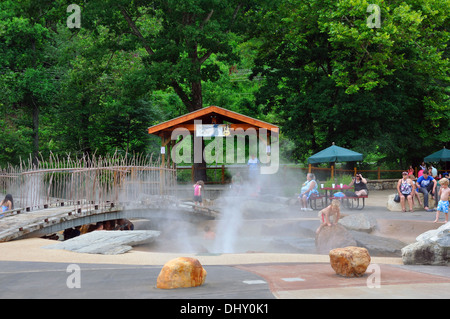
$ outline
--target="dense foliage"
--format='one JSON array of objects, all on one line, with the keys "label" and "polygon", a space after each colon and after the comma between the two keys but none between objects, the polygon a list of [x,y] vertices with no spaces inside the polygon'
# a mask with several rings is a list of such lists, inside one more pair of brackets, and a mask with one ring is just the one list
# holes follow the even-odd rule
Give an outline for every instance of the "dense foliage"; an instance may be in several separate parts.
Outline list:
[{"label": "dense foliage", "polygon": [[[80,28],[69,28],[67,7],[76,1],[56,0],[5,0],[0,3],[0,142],[0,166],[17,163],[21,157],[71,153],[76,154],[88,153],[105,154],[117,151],[125,153],[157,153],[160,140],[147,134],[147,127],[205,106],[216,105],[279,125],[281,129],[281,150],[284,161],[304,162],[308,156],[334,143],[366,154],[366,162],[376,162],[391,166],[417,164],[427,155],[445,146],[450,148],[449,67],[449,0],[339,0],[279,0],[275,1],[227,0],[80,0]],[[367,11],[370,4],[379,6],[379,26],[368,23],[375,11]]]}]

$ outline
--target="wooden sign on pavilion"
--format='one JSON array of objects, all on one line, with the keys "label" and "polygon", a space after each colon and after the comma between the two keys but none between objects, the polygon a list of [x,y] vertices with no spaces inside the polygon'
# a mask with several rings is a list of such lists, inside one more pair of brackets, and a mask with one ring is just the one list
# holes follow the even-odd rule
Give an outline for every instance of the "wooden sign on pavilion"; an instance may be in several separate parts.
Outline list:
[{"label": "wooden sign on pavilion", "polygon": [[[258,138],[265,146],[270,145],[271,138],[278,138],[279,128],[272,124],[235,112],[216,106],[209,106],[148,128],[148,133],[160,136],[161,142],[162,166],[170,165],[171,160],[170,158],[171,150],[174,146],[177,140],[173,138],[173,132],[178,129],[182,129],[187,132],[195,138],[212,137],[225,137],[236,132],[243,132],[247,135],[256,134]],[[203,158],[200,164],[194,160],[194,175],[196,180],[206,180],[206,164]],[[167,163],[166,160],[166,153],[167,155]]]}]

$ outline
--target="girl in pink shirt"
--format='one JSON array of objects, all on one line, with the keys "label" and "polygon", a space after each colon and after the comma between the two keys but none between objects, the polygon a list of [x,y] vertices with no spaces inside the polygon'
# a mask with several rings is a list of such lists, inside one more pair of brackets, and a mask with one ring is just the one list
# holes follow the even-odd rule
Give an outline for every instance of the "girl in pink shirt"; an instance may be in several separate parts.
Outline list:
[{"label": "girl in pink shirt", "polygon": [[193,185],[194,189],[194,203],[195,205],[199,205],[203,206],[202,201],[201,190],[204,185],[204,183],[202,180],[198,180],[196,184]]}]

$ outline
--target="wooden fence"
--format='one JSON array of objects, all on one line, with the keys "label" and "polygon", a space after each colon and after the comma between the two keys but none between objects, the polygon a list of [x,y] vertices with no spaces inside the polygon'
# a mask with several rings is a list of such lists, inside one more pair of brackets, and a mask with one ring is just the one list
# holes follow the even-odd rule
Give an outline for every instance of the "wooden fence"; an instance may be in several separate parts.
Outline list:
[{"label": "wooden fence", "polygon": [[127,201],[135,201],[147,195],[165,195],[176,186],[176,169],[161,167],[159,159],[154,161],[152,157],[138,156],[121,156],[117,155],[103,157],[85,156],[81,158],[51,156],[48,160],[41,159],[37,165],[32,164],[31,158],[17,166],[11,166],[0,170],[0,193],[13,195],[15,207],[26,208],[30,210],[60,202],[71,202],[76,204]]},{"label": "wooden fence", "polygon": [[[374,169],[359,169],[355,167],[352,169],[335,169],[334,166],[330,167],[315,167],[311,166],[305,167],[299,167],[281,164],[277,174],[289,174],[290,171],[300,171],[305,174],[309,172],[316,174],[319,180],[325,180],[329,178],[334,178],[338,175],[350,175],[354,176],[358,171],[365,176],[370,176],[370,179],[382,179],[401,178],[401,173],[407,169],[399,169],[395,170],[391,169],[382,169],[381,167],[377,167]],[[230,183],[231,177],[238,171],[244,172],[244,176],[248,170],[247,165],[217,165],[206,167],[207,172],[213,172],[207,176],[211,177],[207,182],[207,184],[225,184]],[[179,174],[178,182],[195,183],[194,178],[194,170],[193,166],[181,166],[176,167],[177,173],[183,173],[181,179]],[[415,168],[415,176],[417,177],[418,168]],[[190,172],[187,174],[182,172]]]}]

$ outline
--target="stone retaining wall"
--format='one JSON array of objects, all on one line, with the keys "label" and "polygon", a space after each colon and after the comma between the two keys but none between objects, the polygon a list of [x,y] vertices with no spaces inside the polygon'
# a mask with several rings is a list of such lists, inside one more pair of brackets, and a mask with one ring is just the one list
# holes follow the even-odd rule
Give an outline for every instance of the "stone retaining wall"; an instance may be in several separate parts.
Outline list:
[{"label": "stone retaining wall", "polygon": [[391,190],[389,189],[395,190],[397,186],[398,181],[400,178],[396,179],[388,179],[372,180],[368,180],[367,185],[369,190]]},{"label": "stone retaining wall", "polygon": [[[367,184],[369,190],[395,190],[397,186],[397,183],[400,178],[396,179],[391,179],[369,180]],[[223,184],[221,185],[207,185],[202,192],[202,197],[214,200],[223,195],[225,191],[230,190],[230,184]],[[177,189],[172,190],[177,194],[178,198],[182,198],[191,199],[193,196],[193,189],[191,184],[186,185],[178,185]],[[272,194],[278,194],[280,190],[279,187],[275,188],[271,188],[265,187],[265,192]],[[319,185],[325,182],[319,181],[318,182]],[[299,187],[300,190],[300,184]]]}]

